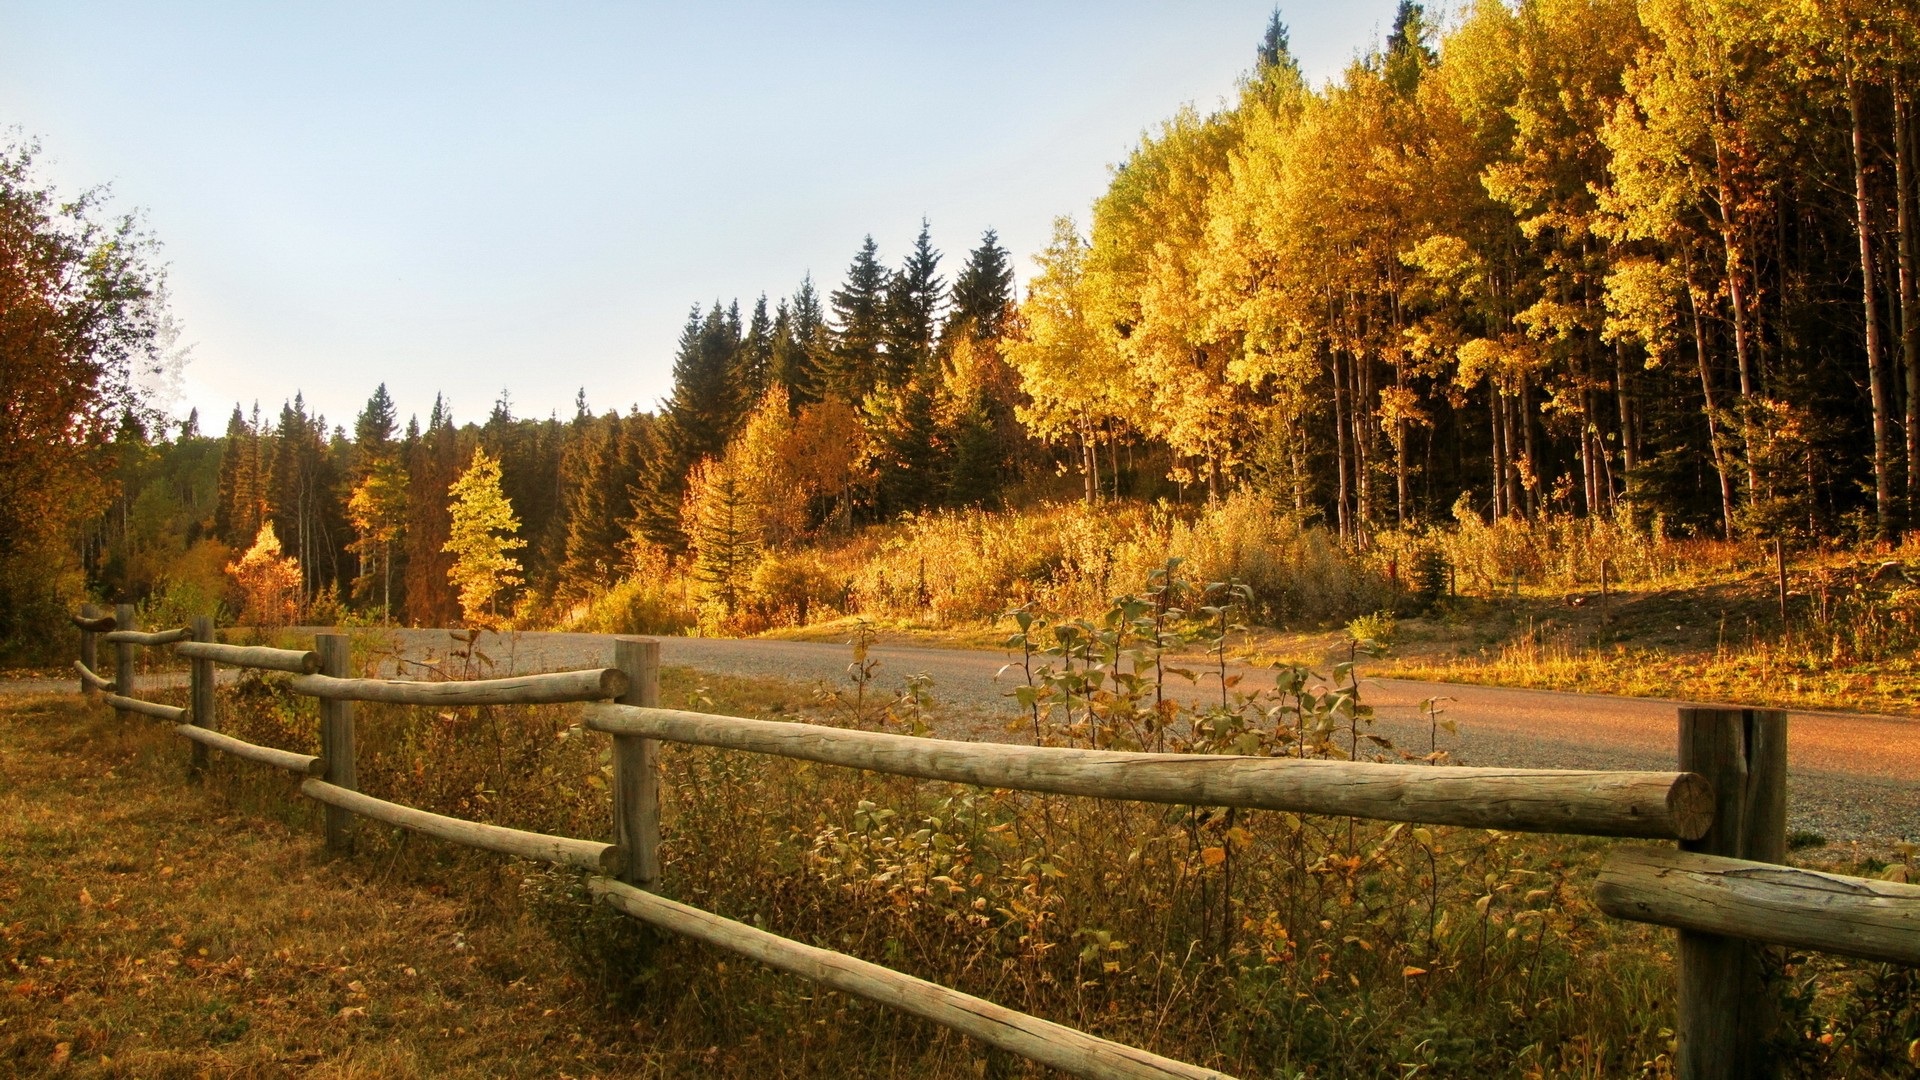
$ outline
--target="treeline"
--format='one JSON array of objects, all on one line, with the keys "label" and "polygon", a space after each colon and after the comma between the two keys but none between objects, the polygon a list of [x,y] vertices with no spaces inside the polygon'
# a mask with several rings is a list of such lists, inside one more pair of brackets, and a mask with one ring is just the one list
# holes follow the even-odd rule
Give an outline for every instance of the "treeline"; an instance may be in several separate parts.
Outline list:
[{"label": "treeline", "polygon": [[1091,480],[1105,449],[1138,441],[1166,448],[1183,474],[1212,488],[1253,483],[1354,538],[1448,518],[1451,507],[1491,516],[1632,511],[1712,530],[1886,536],[1920,523],[1920,300],[1916,300],[1913,87],[1920,74],[1920,9],[1903,0],[1522,0],[1482,0],[1439,34],[1418,4],[1402,2],[1389,39],[1321,88],[1304,83],[1277,14],[1235,104],[1210,116],[1186,109],[1148,135],[1117,170],[1084,235],[1062,220],[1023,310],[1024,330],[1009,351],[1029,400],[1020,416],[1038,436],[1078,448]]},{"label": "treeline", "polygon": [[886,268],[871,237],[858,249],[843,285],[822,301],[810,279],[771,306],[763,296],[744,317],[737,302],[692,310],[674,358],[674,393],[655,410],[592,412],[582,390],[571,418],[517,418],[504,392],[484,422],[459,425],[438,398],[423,425],[413,417],[404,426],[383,384],[346,428],[308,411],[298,394],[271,419],[235,408],[219,438],[201,435],[198,415],[149,439],[134,420],[119,445],[119,498],[84,531],[86,567],[106,593],[141,596],[198,582],[184,604],[219,602],[224,568],[266,538],[299,572],[299,608],[309,617],[330,617],[346,609],[380,612],[420,625],[454,625],[463,620],[448,544],[456,510],[450,490],[482,453],[493,463],[519,540],[508,610],[539,621],[596,596],[634,566],[684,564],[723,592],[722,604],[761,550],[914,510],[992,502],[1012,475],[1026,442],[1014,414],[1017,390],[998,350],[1015,308],[1009,256],[989,230],[948,286],[926,225],[899,269]]}]

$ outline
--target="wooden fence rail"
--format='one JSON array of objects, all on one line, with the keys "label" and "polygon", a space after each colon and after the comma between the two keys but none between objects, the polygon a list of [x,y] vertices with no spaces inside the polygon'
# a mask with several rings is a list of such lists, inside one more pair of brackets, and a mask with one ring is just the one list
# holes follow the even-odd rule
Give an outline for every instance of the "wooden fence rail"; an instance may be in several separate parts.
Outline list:
[{"label": "wooden fence rail", "polygon": [[1712,820],[1712,788],[1697,774],[1427,767],[1288,758],[1120,752],[943,740],[601,703],[584,710],[589,729],[789,757],[901,775],[993,787],[1146,802],[1275,810],[1503,830],[1690,840],[1705,833]]},{"label": "wooden fence rail", "polygon": [[[347,638],[320,634],[312,652],[216,644],[210,621],[186,630],[140,633],[128,604],[108,618],[82,611],[81,685],[122,712],[170,719],[201,755],[207,747],[304,775],[301,792],[325,805],[328,846],[346,848],[356,815],[469,846],[610,875],[588,880],[596,898],[633,917],[936,1022],[1039,1063],[1087,1077],[1226,1079],[1220,1074],[1032,1017],[844,954],[809,946],[660,897],[658,743],[672,741],[979,786],[1196,806],[1231,806],[1508,830],[1678,840],[1684,850],[1623,849],[1610,854],[1596,886],[1597,904],[1609,915],[1675,927],[1680,932],[1678,1074],[1685,1080],[1771,1075],[1775,1067],[1765,1048],[1776,1027],[1758,949],[1777,944],[1920,965],[1920,887],[1784,868],[1785,714],[1763,710],[1682,709],[1679,772],[1628,772],[1427,767],[1275,758],[1132,753],[950,741],[659,709],[657,642],[615,637],[612,667],[445,684],[350,677]],[[613,844],[546,835],[448,817],[359,793],[354,769],[354,700],[446,706],[582,703],[587,728],[613,736]],[[219,733],[212,689],[214,663],[292,673],[291,689],[321,699],[321,755],[307,755],[249,743]],[[136,698],[132,649],[166,644],[195,662],[189,710]],[[115,679],[96,674],[96,638],[116,645]]]}]

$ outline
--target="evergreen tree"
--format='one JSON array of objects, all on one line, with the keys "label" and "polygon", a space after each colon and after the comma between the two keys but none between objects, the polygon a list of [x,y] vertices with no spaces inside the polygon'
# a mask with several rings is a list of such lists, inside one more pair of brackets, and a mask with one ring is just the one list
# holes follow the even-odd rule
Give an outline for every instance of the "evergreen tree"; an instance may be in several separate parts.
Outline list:
[{"label": "evergreen tree", "polygon": [[951,341],[955,335],[963,330],[975,341],[999,340],[1005,333],[1006,321],[1013,310],[1015,278],[1010,253],[998,244],[996,231],[989,229],[983,233],[980,245],[971,251],[952,288],[950,308],[942,335],[943,341]]},{"label": "evergreen tree", "polygon": [[1275,8],[1270,17],[1268,25],[1256,53],[1256,72],[1264,78],[1271,69],[1284,68],[1298,71],[1297,62],[1291,52],[1289,31],[1282,19],[1279,9]]},{"label": "evergreen tree", "polygon": [[386,449],[391,442],[396,429],[396,415],[394,406],[385,384],[381,383],[356,418],[353,437],[356,445],[363,454]]},{"label": "evergreen tree", "polygon": [[737,416],[742,415],[763,395],[772,376],[775,324],[768,311],[767,299],[763,293],[756,302],[736,355],[731,378]]},{"label": "evergreen tree", "polygon": [[790,404],[796,410],[820,399],[825,390],[822,371],[831,365],[831,343],[820,301],[809,275],[805,277],[790,302],[783,302],[776,317],[776,329],[774,334],[771,378],[785,387]]},{"label": "evergreen tree", "polygon": [[730,316],[716,302],[703,318],[696,306],[684,328],[673,368],[674,384],[672,395],[663,412],[635,504],[641,533],[646,540],[675,555],[685,552],[687,539],[680,524],[687,474],[698,460],[723,454],[736,414],[736,396],[729,380],[740,343],[737,309]]},{"label": "evergreen tree", "polygon": [[865,423],[872,438],[872,467],[877,477],[878,510],[884,518],[941,504],[946,493],[946,453],[935,409],[935,379],[929,365],[903,386],[879,388],[865,403]]},{"label": "evergreen tree", "polygon": [[982,394],[958,417],[952,439],[953,450],[946,501],[956,506],[989,506],[997,499],[1006,475],[1004,456],[1001,451],[1000,439],[987,402]]},{"label": "evergreen tree", "polygon": [[1386,83],[1401,96],[1410,96],[1418,85],[1424,72],[1436,62],[1437,54],[1428,42],[1431,32],[1423,6],[1415,0],[1400,0],[1390,34],[1387,40],[1384,58]]},{"label": "evergreen tree", "polygon": [[218,475],[218,491],[213,532],[216,537],[234,547],[257,536],[264,515],[264,497],[260,438],[257,426],[248,422],[237,403],[227,424]]},{"label": "evergreen tree", "polygon": [[754,506],[740,476],[722,459],[710,458],[699,462],[689,479],[684,528],[691,541],[695,579],[702,583],[706,599],[728,617],[735,614],[760,553],[760,531]]},{"label": "evergreen tree", "polygon": [[822,365],[826,391],[850,403],[862,402],[879,382],[882,369],[882,349],[887,330],[888,273],[879,259],[877,246],[870,235],[865,238],[850,267],[845,285],[829,296],[833,322],[832,343]]},{"label": "evergreen tree", "polygon": [[945,282],[937,273],[940,255],[931,245],[929,224],[924,219],[913,249],[898,272],[889,277],[886,297],[881,378],[888,387],[901,387],[926,367],[933,353],[940,312],[945,299]]}]

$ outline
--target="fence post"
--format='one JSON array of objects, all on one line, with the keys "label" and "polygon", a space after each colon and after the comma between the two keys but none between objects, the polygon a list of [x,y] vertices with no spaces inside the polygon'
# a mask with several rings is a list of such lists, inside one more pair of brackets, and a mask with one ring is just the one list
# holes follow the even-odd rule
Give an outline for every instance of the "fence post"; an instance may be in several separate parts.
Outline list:
[{"label": "fence post", "polygon": [[[1679,710],[1679,768],[1704,775],[1715,787],[1715,817],[1711,830],[1698,840],[1681,842],[1682,850],[1777,864],[1785,859],[1786,757],[1787,714],[1781,710],[1684,708]],[[1677,1074],[1683,1080],[1739,1080],[1779,1076],[1779,1062],[1767,1045],[1780,1022],[1764,969],[1765,945],[1743,939],[1679,931],[1678,974]]]},{"label": "fence post", "polygon": [[[320,753],[325,769],[325,780],[333,785],[357,791],[357,779],[353,703],[349,701],[320,699]],[[350,677],[351,658],[349,637],[339,634],[316,634],[315,649],[320,661],[320,674],[340,678]],[[351,845],[350,827],[353,816],[350,812],[328,804],[324,810],[326,847],[335,851],[347,851]]]},{"label": "fence post", "polygon": [[[115,646],[115,656],[114,693],[127,698],[137,697],[134,670],[134,651],[137,646],[127,642],[117,642]],[[123,603],[117,605],[115,611],[116,629],[129,631],[138,629],[134,605]],[[116,709],[116,716],[124,722],[134,715],[123,709]]]},{"label": "fence post", "polygon": [[[636,736],[615,735],[613,754],[613,799],[615,843],[626,855],[620,880],[650,891],[659,883],[659,837],[658,740]],[[629,690],[617,701],[622,704],[650,707],[658,706],[659,643],[655,640],[625,636],[614,638],[614,665],[629,677]]]},{"label": "fence post", "polygon": [[[213,660],[194,657],[191,661],[190,688],[190,723],[213,732],[219,730],[215,692],[215,669]],[[212,643],[215,639],[212,617],[201,615],[192,620],[193,640]],[[191,771],[194,776],[201,775],[207,766],[209,758],[209,747],[195,740],[192,744]]]},{"label": "fence post", "polygon": [[[80,660],[88,669],[97,673],[99,669],[98,661],[97,636],[92,630],[82,629],[80,639]],[[89,620],[97,618],[100,614],[99,608],[90,602],[81,606],[80,612],[82,619]],[[83,696],[91,694],[93,689],[83,676],[80,681],[80,691]]]}]

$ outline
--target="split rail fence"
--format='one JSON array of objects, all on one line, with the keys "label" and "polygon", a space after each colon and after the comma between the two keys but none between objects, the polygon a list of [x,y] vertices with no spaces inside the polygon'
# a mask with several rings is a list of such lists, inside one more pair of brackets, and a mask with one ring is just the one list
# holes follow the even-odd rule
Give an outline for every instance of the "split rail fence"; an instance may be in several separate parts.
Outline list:
[{"label": "split rail fence", "polygon": [[[1598,877],[1595,902],[1609,915],[1678,929],[1677,1073],[1685,1080],[1766,1076],[1776,1068],[1765,1046],[1777,1025],[1761,962],[1769,944],[1920,966],[1920,887],[1780,866],[1785,856],[1786,714],[1771,710],[1682,708],[1679,713],[1679,766],[1676,772],[1445,768],[1300,759],[1122,752],[961,742],[659,709],[657,641],[614,637],[611,667],[455,683],[351,677],[348,638],[319,633],[313,651],[221,645],[206,617],[185,628],[140,633],[130,604],[105,617],[90,605],[74,621],[81,631],[80,686],[120,712],[166,720],[191,742],[195,769],[215,750],[299,774],[301,793],[324,804],[326,844],[346,849],[358,816],[470,846],[587,871],[592,895],[629,916],[941,1024],[1038,1063],[1084,1077],[1225,1079],[1224,1074],[1087,1034],[863,960],[788,939],[660,896],[659,744],[671,741],[986,787],[1158,803],[1276,810],[1501,830],[1676,841],[1679,847],[1628,846],[1611,852]],[[586,728],[613,736],[612,842],[553,836],[458,819],[368,796],[355,790],[354,701],[440,706],[583,703]],[[320,754],[310,756],[221,735],[214,690],[218,664],[289,673],[292,690],[320,701]],[[172,707],[136,697],[135,648],[165,646],[191,662],[189,707]],[[112,679],[97,673],[99,643],[114,647]]]}]

